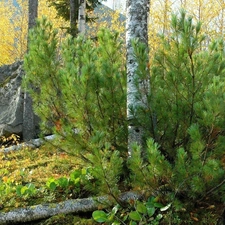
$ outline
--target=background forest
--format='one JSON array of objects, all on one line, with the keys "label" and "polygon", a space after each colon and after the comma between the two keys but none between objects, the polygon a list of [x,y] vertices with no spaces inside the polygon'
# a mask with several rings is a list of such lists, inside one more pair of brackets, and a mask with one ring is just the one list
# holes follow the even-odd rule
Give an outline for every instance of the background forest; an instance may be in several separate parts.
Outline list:
[{"label": "background forest", "polygon": [[[47,203],[56,203],[73,199],[95,197],[91,213],[80,214],[78,218],[72,213],[67,217],[63,214],[36,223],[39,224],[72,224],[190,224],[224,224],[225,180],[225,130],[224,126],[225,114],[225,96],[223,91],[225,86],[224,21],[225,1],[158,1],[154,0],[150,2],[148,24],[149,52],[144,44],[136,39],[132,41],[133,54],[138,66],[134,83],[138,90],[133,100],[145,102],[135,108],[128,108],[132,115],[132,123],[143,131],[142,144],[132,143],[129,147],[127,109],[127,74],[125,36],[125,26],[119,19],[119,12],[98,13],[98,19],[89,24],[90,28],[85,36],[72,37],[63,30],[67,22],[56,16],[56,11],[49,7],[46,1],[39,0],[39,19],[34,29],[29,32],[29,50],[27,54],[27,8],[26,1],[18,1],[16,5],[9,1],[1,1],[2,18],[0,48],[2,65],[11,63],[17,60],[24,60],[24,68],[26,75],[23,80],[23,86],[29,93],[33,100],[34,111],[41,120],[40,126],[43,134],[53,134],[57,137],[37,150],[24,149],[18,153],[2,154],[0,190],[2,213],[15,208]],[[97,196],[109,196],[96,208]],[[112,18],[110,25],[102,19],[108,13]],[[140,83],[146,84],[145,88],[140,88]]]},{"label": "background forest", "polygon": [[[159,44],[158,34],[161,33],[169,35],[170,31],[170,25],[171,13],[177,11],[181,8],[186,9],[189,14],[197,21],[203,21],[202,32],[208,35],[208,38],[215,38],[224,34],[224,12],[225,4],[223,0],[197,0],[199,1],[177,0],[172,1],[168,0],[153,0],[150,5],[149,24],[149,42],[151,47],[150,49],[153,53]],[[28,2],[24,0],[19,0],[15,1],[9,0],[0,0],[1,20],[0,32],[1,38],[0,42],[1,46],[0,52],[1,58],[0,65],[13,63],[16,60],[23,59],[24,54],[26,51],[26,41],[28,18]],[[63,27],[67,24],[63,19],[56,18],[57,12],[53,7],[49,8],[48,0],[39,0],[39,14],[40,19],[44,15],[48,17],[52,22],[54,27],[57,28]],[[116,23],[118,15],[114,20],[114,24],[112,29],[120,31],[124,24]],[[91,25],[99,28],[105,26],[102,24],[97,24],[95,23]],[[103,18],[105,12],[101,12],[100,18]],[[60,33],[62,38],[64,36]]]}]

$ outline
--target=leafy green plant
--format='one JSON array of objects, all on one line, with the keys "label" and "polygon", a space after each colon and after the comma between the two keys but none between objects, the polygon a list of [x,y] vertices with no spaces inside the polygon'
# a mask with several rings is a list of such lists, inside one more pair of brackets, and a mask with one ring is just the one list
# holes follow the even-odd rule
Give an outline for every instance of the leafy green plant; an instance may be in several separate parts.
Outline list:
[{"label": "leafy green plant", "polygon": [[88,194],[89,190],[87,187],[88,185],[91,186],[91,182],[92,176],[90,170],[90,168],[85,168],[81,169],[77,169],[70,173],[69,177],[49,178],[46,183],[46,186],[49,191],[56,195],[57,195],[57,193],[61,195],[63,194],[66,196],[74,198],[83,196],[84,193]]},{"label": "leafy green plant", "polygon": [[126,224],[135,225],[140,224],[157,225],[162,218],[163,217],[162,212],[166,211],[170,208],[171,204],[164,206],[161,203],[157,202],[157,198],[153,197],[150,197],[146,202],[136,201],[133,202],[128,209],[123,209],[120,205],[116,205],[111,211],[107,213],[107,212],[100,210],[94,211],[92,215],[93,219],[97,222],[102,223],[115,224],[113,225]]},{"label": "leafy green plant", "polygon": [[55,190],[57,186],[57,180],[53,178],[49,178],[47,182],[46,183],[47,188],[51,191],[55,191]]},{"label": "leafy green plant", "polygon": [[19,197],[27,198],[30,197],[34,196],[37,192],[37,189],[36,189],[34,184],[30,183],[25,185],[20,185],[16,186],[16,192]]}]

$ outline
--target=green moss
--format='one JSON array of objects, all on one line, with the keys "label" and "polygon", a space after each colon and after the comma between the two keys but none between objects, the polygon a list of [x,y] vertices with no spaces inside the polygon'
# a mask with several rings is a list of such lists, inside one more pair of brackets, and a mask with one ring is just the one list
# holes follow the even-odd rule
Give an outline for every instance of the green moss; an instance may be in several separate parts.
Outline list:
[{"label": "green moss", "polygon": [[[37,225],[60,225],[64,224],[71,225],[94,225],[96,224],[91,218],[87,218],[89,217],[86,213],[86,215],[77,216],[70,214],[67,215],[61,214],[57,215],[56,215],[50,218],[37,223]],[[34,224],[33,222],[32,224]]]}]

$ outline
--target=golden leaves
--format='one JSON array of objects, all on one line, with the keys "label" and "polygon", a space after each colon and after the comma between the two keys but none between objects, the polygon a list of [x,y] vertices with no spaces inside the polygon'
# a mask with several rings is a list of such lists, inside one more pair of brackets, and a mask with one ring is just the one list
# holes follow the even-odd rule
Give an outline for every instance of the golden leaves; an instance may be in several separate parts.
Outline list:
[{"label": "golden leaves", "polygon": [[[28,22],[28,0],[17,0],[17,4],[15,5],[13,0],[4,0],[0,2],[0,13],[1,17],[0,24],[0,66],[6,64],[10,64],[18,60],[22,60],[27,49],[27,44]],[[48,19],[52,21],[54,28],[66,27],[67,25],[65,21],[61,19],[57,19],[55,9],[51,7],[51,8],[48,7],[47,0],[39,0],[39,13],[38,11],[39,18],[44,15],[48,17]],[[62,37],[63,30],[62,32],[58,34]]]}]

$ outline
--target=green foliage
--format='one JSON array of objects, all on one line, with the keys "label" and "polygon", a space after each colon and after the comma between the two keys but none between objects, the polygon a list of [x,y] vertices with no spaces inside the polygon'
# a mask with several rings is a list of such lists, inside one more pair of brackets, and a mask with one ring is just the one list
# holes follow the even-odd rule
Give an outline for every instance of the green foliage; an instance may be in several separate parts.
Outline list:
[{"label": "green foliage", "polygon": [[[59,68],[59,61],[57,61],[57,41],[56,34],[57,36],[57,31],[53,29],[52,24],[48,22],[46,18],[42,18],[42,23],[38,21],[35,29],[30,31],[29,36],[32,43],[29,47],[29,57],[25,57],[24,62],[24,68],[26,72],[26,76],[24,80],[24,85],[29,86],[29,91],[33,99],[34,103],[36,103],[35,111],[41,120],[45,120],[46,114],[55,113],[51,111],[56,103],[57,102],[53,102],[53,98],[60,97],[57,91],[59,89],[59,85],[54,78],[54,76]],[[41,100],[45,104],[39,104]],[[45,107],[49,105],[49,108]]]},{"label": "green foliage", "polygon": [[111,34],[109,31],[103,30],[98,34],[98,44],[90,40],[86,40],[82,37],[74,38],[69,38],[63,43],[62,50],[60,54],[61,60],[58,62],[57,53],[57,40],[55,34],[56,33],[45,19],[39,23],[30,35],[30,50],[27,56],[25,57],[24,68],[26,72],[24,83],[33,98],[35,113],[41,118],[43,131],[49,133],[57,133],[62,139],[56,144],[62,149],[85,159],[85,154],[91,153],[94,148],[100,149],[104,148],[106,142],[110,143],[112,151],[114,149],[122,150],[126,148],[126,94],[125,86],[126,81],[124,63],[123,65],[124,57],[120,52],[121,43],[118,39],[118,34]]},{"label": "green foliage", "polygon": [[[83,196],[84,192],[87,196],[88,192],[88,188],[91,184],[92,175],[90,171],[90,169],[82,168],[84,169],[77,169],[70,173],[70,175],[67,179],[67,177],[52,178],[49,178],[46,183],[46,186],[49,191],[56,194],[60,192],[60,195],[64,194],[65,196],[69,196],[75,198]],[[94,195],[94,192],[90,192],[88,193],[93,193]]]},{"label": "green foliage", "polygon": [[133,157],[128,158],[128,167],[131,171],[131,175],[130,175],[132,182],[131,181],[133,187],[140,189],[149,190],[149,192],[154,192],[157,188],[161,186],[163,181],[165,182],[169,180],[172,175],[172,167],[170,164],[160,152],[159,150],[159,146],[155,143],[154,142],[152,138],[147,141],[147,145],[146,154],[143,160],[142,153],[142,152],[140,147],[135,145],[132,150]]},{"label": "green foliage", "polygon": [[29,184],[23,185],[18,185],[16,188],[16,192],[19,197],[24,197],[25,199],[29,197],[31,197],[36,194],[37,191],[34,184],[30,183]]},{"label": "green foliage", "polygon": [[[224,121],[224,109],[223,105],[224,97],[223,89],[224,85],[224,72],[225,66],[224,53],[220,50],[223,44],[219,41],[214,41],[207,44],[205,37],[200,34],[201,23],[194,24],[191,17],[187,18],[185,12],[181,12],[181,16],[173,15],[171,28],[173,32],[171,37],[162,37],[162,46],[157,52],[155,56],[151,73],[152,93],[151,103],[157,116],[157,130],[155,135],[156,140],[160,140],[160,145],[162,150],[166,154],[173,160],[176,154],[176,149],[183,147],[186,151],[190,146],[190,134],[186,131],[194,124],[198,124],[200,130],[206,143],[204,145],[208,144],[213,149],[214,142],[218,140],[219,134],[222,133]],[[217,129],[217,134],[212,133]]]},{"label": "green foliage", "polygon": [[[66,0],[57,0],[59,1],[52,0],[48,0],[49,4],[50,7],[54,7],[56,9],[57,13],[57,17],[61,17],[62,18],[66,21],[69,21],[70,19],[70,1]],[[96,7],[101,4],[101,0],[88,0],[90,1],[86,2],[86,21],[88,22],[92,22],[97,18],[94,18],[88,14],[91,14]],[[79,0],[74,0],[75,6],[75,12],[76,24],[73,25],[75,26],[71,28],[65,27],[62,28],[66,29],[70,34],[74,34],[74,30],[73,30],[75,27],[75,36],[77,35],[78,29],[77,27],[78,21],[79,6],[80,4]]]},{"label": "green foliage", "polygon": [[[61,17],[67,21],[69,21],[70,17],[70,2],[67,0],[60,0],[58,1],[48,0],[50,6],[53,6],[57,11],[57,16],[60,17]],[[89,0],[87,4],[86,2],[86,8],[88,12],[89,13],[93,11],[95,7],[97,7],[100,3],[101,5],[102,0]],[[76,17],[78,21],[79,0],[73,0],[75,1],[76,9]],[[87,17],[87,21],[88,21],[92,18]]]},{"label": "green foliage", "polygon": [[[133,146],[133,157],[128,159],[128,166],[131,171],[130,181],[133,188],[148,190],[147,192],[159,194],[165,201],[173,202],[173,210],[179,212],[184,208],[193,207],[193,205],[203,201],[216,202],[224,202],[225,197],[224,193],[225,187],[224,179],[225,175],[224,154],[224,124],[225,112],[224,108],[225,66],[225,61],[223,49],[223,43],[221,40],[213,41],[207,46],[205,37],[200,34],[201,23],[194,24],[191,17],[187,18],[186,14],[182,11],[180,17],[173,14],[171,27],[173,31],[171,36],[162,37],[162,45],[158,50],[155,55],[151,70],[151,92],[148,96],[149,103],[146,107],[146,111],[139,111],[139,124],[144,127],[148,124],[151,129],[145,129],[146,137],[151,136],[153,139],[147,139],[147,148],[142,152],[139,146]],[[146,54],[140,50],[143,48],[138,44],[134,46],[136,54],[141,54],[143,58]],[[143,79],[141,74],[144,74],[144,68],[139,67],[142,72],[138,72],[140,79]]]},{"label": "green foliage", "polygon": [[123,224],[137,225],[138,224],[155,225],[159,224],[159,222],[163,217],[162,212],[166,211],[170,208],[171,204],[166,205],[168,206],[163,206],[162,204],[157,202],[157,198],[151,197],[145,202],[137,201],[132,202],[129,207],[125,209],[123,208],[119,205],[114,206],[112,210],[110,212],[106,212],[101,210],[97,210],[92,213],[92,216],[95,221],[99,223],[110,224],[118,225]]},{"label": "green foliage", "polygon": [[[72,38],[68,38],[63,44],[61,48],[60,55],[61,59],[58,61],[57,52],[57,39],[50,23],[43,19],[42,22],[38,22],[37,26],[30,35],[30,50],[26,56],[24,66],[26,73],[24,83],[33,98],[34,106],[34,110],[41,119],[43,132],[54,133],[58,136],[55,145],[62,150],[81,158],[84,162],[89,164],[91,175],[95,180],[94,184],[86,184],[86,188],[97,193],[109,193],[116,199],[119,192],[117,184],[122,173],[123,161],[121,157],[126,155],[126,138],[127,134],[126,121],[126,91],[125,87],[126,83],[124,61],[124,56],[119,52],[122,44],[119,40],[117,33],[113,34],[106,30],[100,31],[98,35],[98,42],[96,43],[90,40],[86,40],[82,37]],[[50,179],[47,183],[49,190],[55,190],[61,185],[66,185],[66,180],[60,180]],[[75,182],[79,187],[80,178],[72,178],[68,183]],[[44,60],[44,55],[48,55],[48,59]],[[41,67],[40,71],[37,67]],[[41,51],[39,55],[39,48]]]},{"label": "green foliage", "polygon": [[[41,126],[44,133],[53,133],[57,135],[57,139],[53,144],[63,151],[80,158],[88,169],[85,182],[83,184],[80,172],[76,172],[69,178],[49,179],[47,186],[49,190],[68,189],[71,183],[78,189],[82,187],[94,194],[108,193],[120,204],[118,197],[120,191],[129,187],[138,190],[144,190],[147,197],[152,195],[159,196],[160,201],[151,205],[148,200],[144,202],[137,202],[128,209],[117,206],[110,212],[96,211],[93,215],[94,219],[99,222],[119,224],[129,223],[134,224],[142,223],[157,224],[159,220],[166,224],[188,222],[183,212],[191,210],[197,205],[203,202],[224,202],[225,180],[224,150],[225,138],[224,122],[225,115],[223,90],[225,86],[224,74],[225,64],[222,41],[213,41],[207,46],[205,37],[200,34],[201,23],[194,24],[191,18],[187,18],[185,13],[181,11],[181,16],[173,15],[172,20],[172,35],[168,37],[162,37],[162,43],[153,60],[151,71],[151,93],[147,92],[148,88],[139,90],[136,97],[139,101],[144,91],[144,100],[148,100],[146,107],[132,109],[137,123],[144,128],[146,137],[146,148],[141,150],[139,146],[133,145],[132,157],[127,158],[126,83],[124,57],[121,53],[121,43],[118,38],[118,34],[110,33],[106,30],[99,31],[97,42],[80,37],[67,39],[61,47],[57,45],[56,33],[45,19],[30,33],[30,51],[25,59],[24,67],[26,72],[24,84],[30,93],[34,101],[34,110],[41,119]],[[146,68],[147,56],[144,46],[134,40],[133,47],[139,65],[137,73],[141,82],[149,85],[148,68]],[[170,213],[159,213],[162,206],[156,205],[161,202],[167,206],[160,211],[170,209]],[[120,181],[129,172],[125,182]],[[176,216],[170,217],[171,211]]]},{"label": "green foliage", "polygon": [[95,190],[95,192],[101,194],[101,193],[105,193],[110,194],[117,202],[118,200],[118,194],[120,193],[119,186],[120,177],[123,171],[123,160],[120,156],[120,155],[119,151],[113,151],[113,152],[108,148],[105,149],[100,151],[98,150],[94,150],[93,153],[89,157],[90,162],[94,165],[91,169],[91,174],[93,177],[95,182],[90,184],[86,186],[86,188],[91,190],[91,191]]}]

